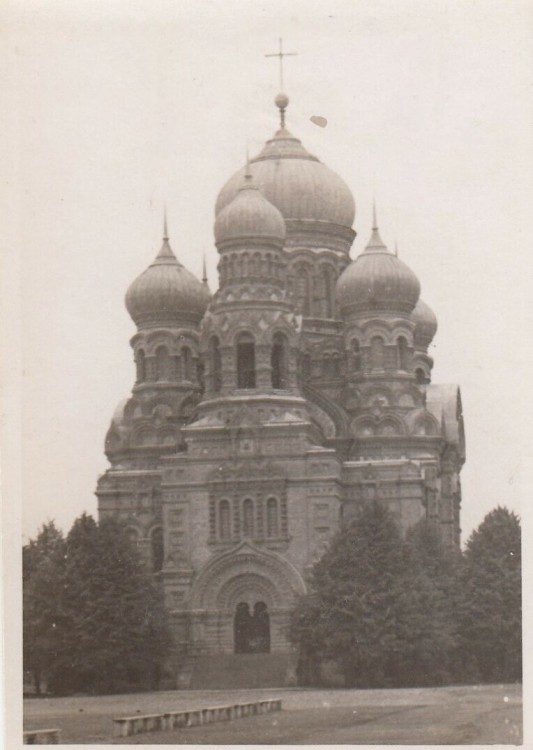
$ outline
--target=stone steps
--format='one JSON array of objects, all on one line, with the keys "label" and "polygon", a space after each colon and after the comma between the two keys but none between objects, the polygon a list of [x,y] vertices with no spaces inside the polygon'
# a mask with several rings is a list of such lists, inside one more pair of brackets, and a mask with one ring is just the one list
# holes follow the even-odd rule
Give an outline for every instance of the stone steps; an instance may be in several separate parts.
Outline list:
[{"label": "stone steps", "polygon": [[189,687],[193,689],[242,689],[282,687],[288,684],[288,669],[291,656],[287,653],[277,653],[275,654],[208,654],[199,656],[195,659]]}]

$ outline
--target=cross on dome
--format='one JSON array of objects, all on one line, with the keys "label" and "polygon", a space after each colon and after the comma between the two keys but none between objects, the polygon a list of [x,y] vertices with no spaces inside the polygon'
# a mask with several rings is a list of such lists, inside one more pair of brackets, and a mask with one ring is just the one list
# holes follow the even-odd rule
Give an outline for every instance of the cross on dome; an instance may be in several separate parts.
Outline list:
[{"label": "cross on dome", "polygon": [[280,92],[282,92],[284,87],[283,84],[283,58],[289,56],[296,56],[299,54],[295,52],[283,52],[283,42],[282,38],[279,38],[279,50],[277,53],[273,53],[265,54],[265,57],[277,57],[279,60],[279,74],[280,88]]},{"label": "cross on dome", "polygon": [[295,56],[299,53],[293,52],[283,52],[283,41],[280,37],[279,42],[279,52],[266,54],[265,57],[277,57],[279,60],[279,73],[280,91],[275,99],[275,103],[280,111],[280,125],[283,130],[285,124],[285,111],[289,103],[289,99],[287,95],[283,93],[284,84],[283,77],[283,58],[289,56]]}]

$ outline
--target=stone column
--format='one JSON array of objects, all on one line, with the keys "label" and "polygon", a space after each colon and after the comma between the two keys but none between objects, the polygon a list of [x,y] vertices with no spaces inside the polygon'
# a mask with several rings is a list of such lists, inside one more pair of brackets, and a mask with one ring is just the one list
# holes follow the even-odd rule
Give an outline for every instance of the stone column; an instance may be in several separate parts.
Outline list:
[{"label": "stone column", "polygon": [[271,345],[256,345],[255,350],[256,387],[261,390],[272,390],[271,360]]}]

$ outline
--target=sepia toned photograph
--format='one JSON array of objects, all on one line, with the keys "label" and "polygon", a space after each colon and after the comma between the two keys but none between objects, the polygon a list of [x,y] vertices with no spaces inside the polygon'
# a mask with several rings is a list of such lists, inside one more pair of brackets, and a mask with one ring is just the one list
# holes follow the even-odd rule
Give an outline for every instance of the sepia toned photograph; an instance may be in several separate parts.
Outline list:
[{"label": "sepia toned photograph", "polygon": [[531,213],[531,1],[359,0],[246,2],[17,0],[4,5],[7,249],[2,291],[4,370],[3,495],[4,499],[5,747],[39,744],[113,746],[203,745],[528,746],[523,730],[522,525],[526,462],[524,384],[528,382],[531,262],[525,236]]}]

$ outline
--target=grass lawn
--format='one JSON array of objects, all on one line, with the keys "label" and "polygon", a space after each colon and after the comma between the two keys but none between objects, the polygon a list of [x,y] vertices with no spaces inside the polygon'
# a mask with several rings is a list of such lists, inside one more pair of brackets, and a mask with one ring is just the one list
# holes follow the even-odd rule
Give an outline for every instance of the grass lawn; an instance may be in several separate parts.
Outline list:
[{"label": "grass lawn", "polygon": [[[521,686],[488,685],[480,686],[386,690],[277,689],[221,691],[174,691],[110,696],[31,699],[24,700],[24,729],[55,727],[62,729],[61,739],[64,744],[412,744],[520,744],[522,736],[522,703]],[[139,735],[125,739],[113,739],[113,717],[152,713],[249,701],[274,696],[282,698],[284,709],[280,712],[169,732]]]}]

